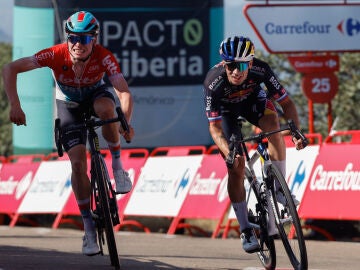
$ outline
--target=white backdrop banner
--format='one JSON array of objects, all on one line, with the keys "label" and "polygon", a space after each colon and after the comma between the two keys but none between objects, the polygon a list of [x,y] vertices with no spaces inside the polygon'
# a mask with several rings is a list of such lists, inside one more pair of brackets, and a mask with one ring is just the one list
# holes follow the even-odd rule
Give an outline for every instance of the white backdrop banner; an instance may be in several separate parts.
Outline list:
[{"label": "white backdrop banner", "polygon": [[187,156],[153,157],[149,157],[146,162],[139,177],[138,181],[133,191],[130,199],[125,209],[125,215],[158,216],[175,217],[178,213],[188,193],[189,188],[193,181],[196,173],[200,166],[203,156],[201,155]]},{"label": "white backdrop banner", "polygon": [[35,175],[31,185],[22,202],[17,213],[59,213],[64,207],[72,191],[71,184],[71,166],[70,161],[50,161],[48,162],[42,162],[39,167]]}]

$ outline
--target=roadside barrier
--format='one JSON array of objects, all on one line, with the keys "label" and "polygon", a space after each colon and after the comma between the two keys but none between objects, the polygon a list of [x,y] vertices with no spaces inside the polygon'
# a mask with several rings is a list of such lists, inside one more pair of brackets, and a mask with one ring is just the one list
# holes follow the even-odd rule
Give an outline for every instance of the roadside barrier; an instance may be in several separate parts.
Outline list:
[{"label": "roadside barrier", "polygon": [[[183,228],[191,235],[200,234],[206,236],[227,238],[230,231],[234,230],[238,235],[239,229],[227,195],[227,174],[225,166],[216,146],[204,147],[206,146],[190,146],[159,147],[149,152],[147,149],[122,149],[122,161],[133,182],[133,190],[125,195],[119,195],[118,202],[121,223],[115,230],[138,228],[149,233],[150,229],[138,220],[142,217],[156,218],[165,217],[172,221],[166,233],[173,234]],[[287,138],[287,181],[290,189],[301,202],[298,215],[303,219],[331,219],[356,220],[360,219],[360,210],[350,206],[352,201],[356,201],[358,197],[360,168],[357,162],[357,154],[360,149],[360,131],[337,131],[323,141],[319,134],[307,134],[311,144],[305,150],[297,151]],[[54,214],[55,219],[51,227],[56,228],[65,223],[69,223],[82,229],[82,225],[73,217],[79,217],[79,211],[71,187],[71,166],[66,153],[62,158],[58,158],[56,152],[48,155],[16,155],[9,157],[0,157],[0,215],[7,215],[10,219],[9,227],[25,223],[32,226],[41,226],[27,217],[33,215]],[[199,225],[195,225],[190,221],[199,219],[214,221],[215,229],[210,233]],[[322,234],[330,241],[334,237],[323,229],[307,224],[307,227]],[[105,162],[111,168],[111,157],[109,151],[103,151]],[[111,169],[110,178],[114,181]]]}]

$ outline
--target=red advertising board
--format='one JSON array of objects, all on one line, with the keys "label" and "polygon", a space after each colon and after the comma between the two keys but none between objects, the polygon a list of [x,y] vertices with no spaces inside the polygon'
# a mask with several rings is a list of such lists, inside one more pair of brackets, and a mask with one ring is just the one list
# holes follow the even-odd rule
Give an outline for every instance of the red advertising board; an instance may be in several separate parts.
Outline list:
[{"label": "red advertising board", "polygon": [[301,55],[299,56],[289,56],[288,59],[296,71],[302,73],[326,72],[335,72],[339,70],[339,56],[337,55],[311,55],[307,56],[305,55]]},{"label": "red advertising board", "polygon": [[178,215],[184,218],[200,218],[215,219],[220,217],[227,209],[229,203],[229,199],[227,191],[227,170],[223,160],[220,154],[215,154],[211,155],[204,155],[204,157],[201,166],[196,174],[183,205]]},{"label": "red advertising board", "polygon": [[356,144],[346,144],[326,144],[322,145],[321,150],[316,160],[309,179],[308,184],[299,209],[299,215],[303,218],[326,219],[358,220],[360,216],[359,200],[360,192],[360,185],[359,181],[360,177],[360,164],[358,156],[360,149],[360,145]]},{"label": "red advertising board", "polygon": [[338,81],[337,76],[333,73],[312,73],[310,74],[304,74],[302,81],[302,88],[306,96],[312,101],[316,103],[327,103],[331,101],[338,92]]},{"label": "red advertising board", "polygon": [[18,163],[8,163],[0,164],[0,213],[4,213],[9,214],[16,213],[22,201],[30,186],[36,172],[41,162],[35,162],[33,163],[21,163],[21,165]]}]

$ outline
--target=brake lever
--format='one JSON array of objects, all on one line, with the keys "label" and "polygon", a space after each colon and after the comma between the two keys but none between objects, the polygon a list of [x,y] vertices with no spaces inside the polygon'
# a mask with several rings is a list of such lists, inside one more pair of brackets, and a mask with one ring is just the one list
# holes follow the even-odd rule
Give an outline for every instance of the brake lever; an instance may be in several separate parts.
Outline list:
[{"label": "brake lever", "polygon": [[297,140],[301,139],[302,141],[303,148],[305,148],[309,143],[309,142],[305,135],[298,129],[293,120],[289,120],[288,123],[289,129],[290,127],[291,136],[296,138]]}]

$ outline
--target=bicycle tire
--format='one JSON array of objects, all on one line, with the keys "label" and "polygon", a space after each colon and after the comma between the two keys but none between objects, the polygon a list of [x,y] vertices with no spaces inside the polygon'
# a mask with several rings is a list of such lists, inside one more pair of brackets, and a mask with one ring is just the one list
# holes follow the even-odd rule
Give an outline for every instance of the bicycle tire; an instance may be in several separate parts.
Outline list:
[{"label": "bicycle tire", "polygon": [[249,221],[254,224],[259,225],[259,228],[255,228],[254,230],[260,246],[260,251],[256,253],[262,264],[266,270],[271,270],[275,269],[276,265],[276,252],[274,240],[273,236],[269,236],[267,228],[268,219],[267,215],[268,215],[266,208],[257,189],[256,185],[253,184],[253,179],[250,172],[246,166],[245,171],[245,176],[248,181],[249,185],[247,199],[247,204],[249,216]]},{"label": "bicycle tire", "polygon": [[[92,157],[92,161],[91,166],[94,170],[94,176],[96,177],[96,181],[98,189],[98,193],[101,210],[103,216],[104,226],[106,237],[106,241],[110,258],[111,264],[113,266],[117,269],[120,269],[120,262],[117,250],[116,242],[114,233],[112,216],[111,214],[109,198],[109,189],[107,183],[110,181],[106,165],[103,158],[100,154],[94,154]],[[99,236],[99,240],[100,238],[103,236]]]},{"label": "bicycle tire", "polygon": [[274,187],[281,187],[281,190],[285,199],[285,206],[278,202],[277,196],[274,188],[271,189],[271,193],[274,201],[275,209],[275,218],[280,237],[287,254],[292,265],[297,270],[304,270],[308,269],[308,263],[306,247],[301,225],[297,210],[293,200],[292,195],[283,176],[275,166],[271,165],[268,170],[269,175],[274,181]]}]

